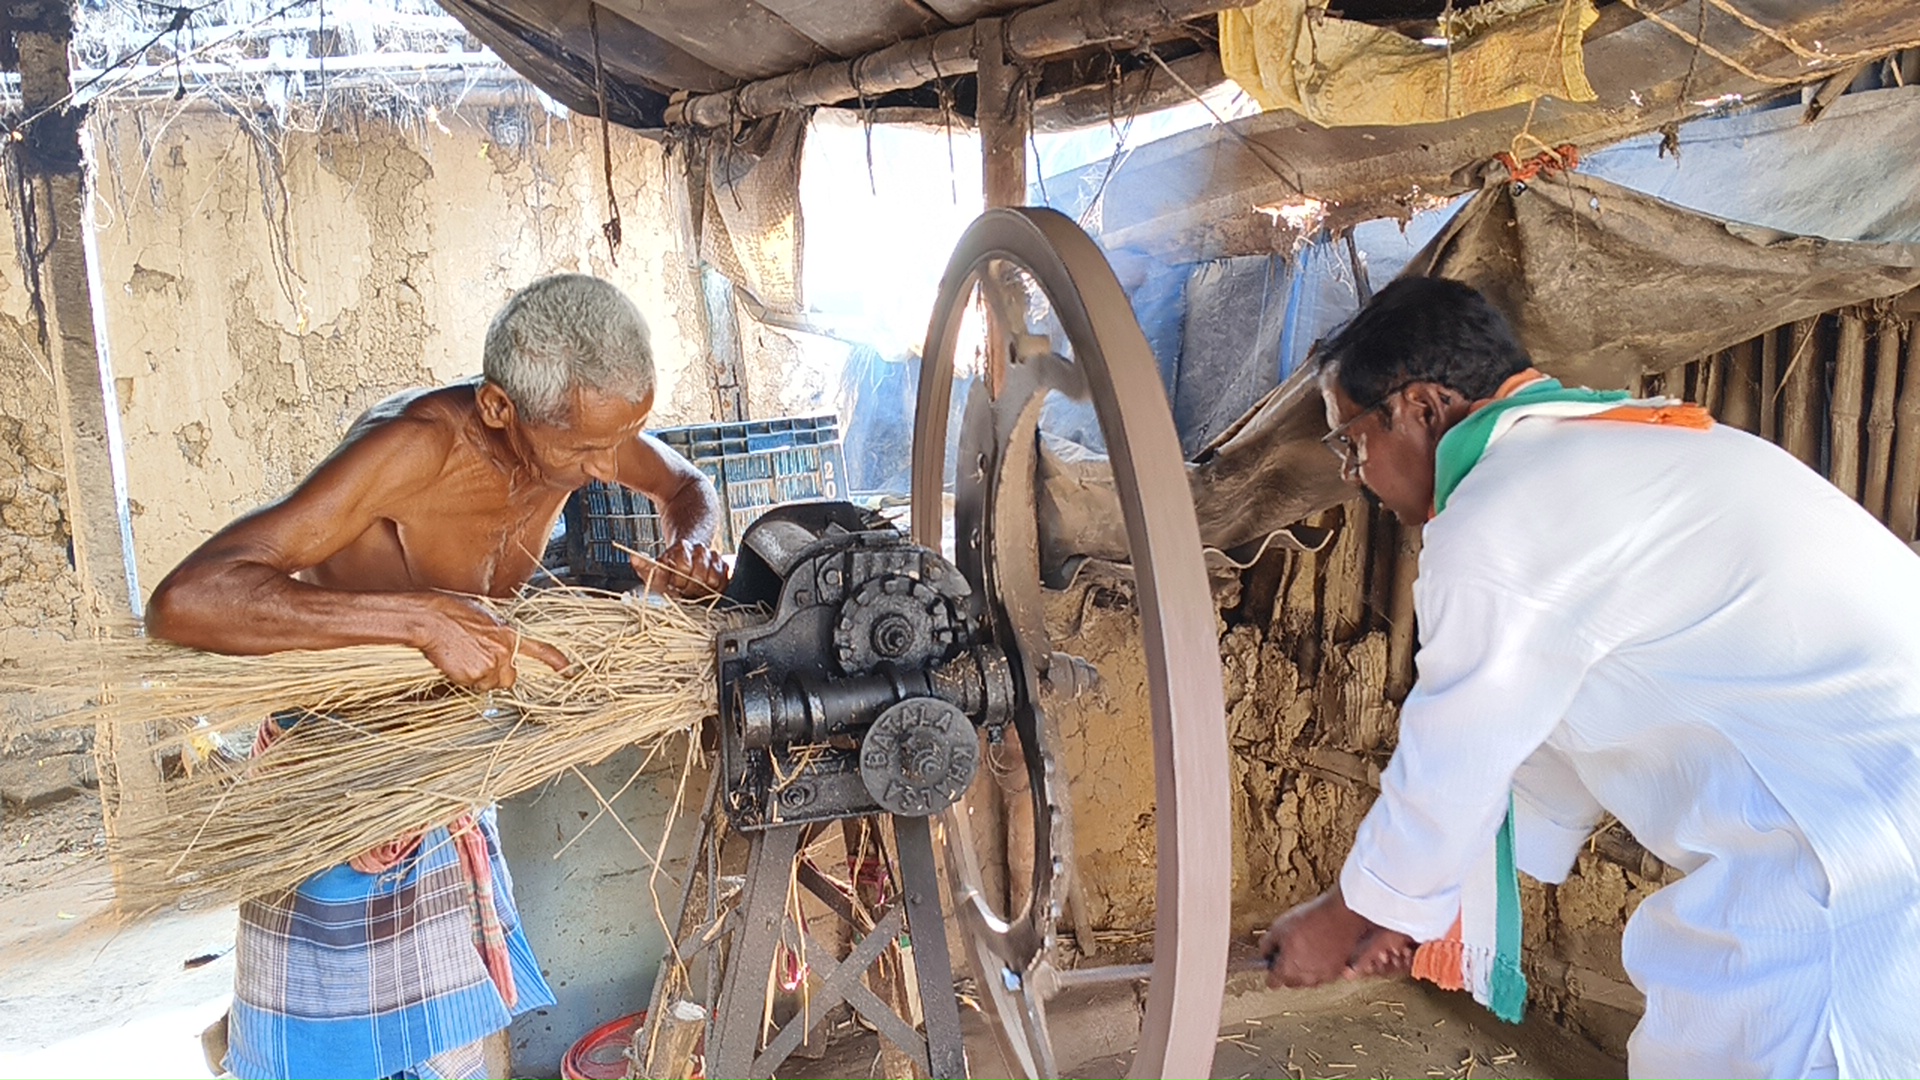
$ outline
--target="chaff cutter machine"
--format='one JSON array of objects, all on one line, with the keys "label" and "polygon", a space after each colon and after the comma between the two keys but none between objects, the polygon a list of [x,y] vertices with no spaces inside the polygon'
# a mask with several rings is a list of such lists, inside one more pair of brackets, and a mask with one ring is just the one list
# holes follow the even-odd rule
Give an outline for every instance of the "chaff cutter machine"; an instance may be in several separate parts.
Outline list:
[{"label": "chaff cutter machine", "polygon": [[[718,636],[719,764],[678,927],[636,1055],[646,1076],[676,1074],[698,1057],[709,1076],[770,1076],[830,1010],[845,1002],[926,1076],[960,1076],[967,1070],[945,933],[949,913],[1009,1071],[1032,1077],[1058,1073],[1046,1002],[1069,983],[1147,979],[1146,1006],[1133,1075],[1207,1075],[1214,1050],[1226,963],[1231,869],[1226,737],[1215,616],[1183,461],[1158,368],[1114,274],[1091,240],[1067,219],[1049,210],[994,210],[972,225],[950,261],[929,327],[915,420],[911,536],[849,503],[794,504],[769,512],[743,536],[733,585],[734,623]],[[1043,604],[1041,552],[1071,546],[1071,538],[1043,535],[1037,512],[1044,414],[1062,400],[1092,407],[1126,527],[1152,707],[1157,857],[1155,946],[1152,967],[1062,967],[1056,932],[1073,867],[1072,818],[1051,712],[1089,683],[1086,667],[1051,641]],[[991,887],[963,796],[988,773],[981,763],[992,747],[1013,763],[995,795],[1028,801],[1032,830],[1007,824],[1008,866],[1031,877]],[[833,821],[843,822],[851,884],[835,882],[802,854]],[[802,890],[854,928],[844,948],[828,948],[812,934],[796,898]],[[947,428],[956,357],[980,359],[956,446],[950,455]],[[778,985],[811,989],[790,1018],[774,1007]],[[726,832],[748,841],[744,868],[717,843]],[[934,861],[935,844],[945,853],[947,906]],[[891,832],[891,854],[868,838]]]}]

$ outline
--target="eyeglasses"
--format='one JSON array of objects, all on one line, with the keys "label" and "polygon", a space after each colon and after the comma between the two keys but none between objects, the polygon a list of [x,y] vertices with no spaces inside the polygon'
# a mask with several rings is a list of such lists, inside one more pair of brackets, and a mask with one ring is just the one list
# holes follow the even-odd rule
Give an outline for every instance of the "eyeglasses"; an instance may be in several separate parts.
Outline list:
[{"label": "eyeglasses", "polygon": [[1385,410],[1394,397],[1406,389],[1412,383],[1404,383],[1387,392],[1377,403],[1362,410],[1329,431],[1321,440],[1323,445],[1342,462],[1342,475],[1348,475],[1357,469],[1357,445],[1349,433],[1350,429],[1372,413]]}]

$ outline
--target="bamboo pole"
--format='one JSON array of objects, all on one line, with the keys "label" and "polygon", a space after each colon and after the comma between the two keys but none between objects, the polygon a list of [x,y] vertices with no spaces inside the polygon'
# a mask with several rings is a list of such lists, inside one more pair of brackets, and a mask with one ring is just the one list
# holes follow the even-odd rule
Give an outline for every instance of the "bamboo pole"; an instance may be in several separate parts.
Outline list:
[{"label": "bamboo pole", "polygon": [[1759,425],[1759,373],[1761,344],[1759,338],[1733,346],[1729,353],[1724,387],[1719,394],[1716,415],[1725,423],[1751,433],[1757,432]]},{"label": "bamboo pole", "polygon": [[1920,334],[1910,321],[1908,325],[1908,352],[1896,414],[1896,428],[1889,511],[1889,525],[1902,540],[1915,540],[1917,521],[1920,517]]},{"label": "bamboo pole", "polygon": [[1661,382],[1661,392],[1663,396],[1679,400],[1689,400],[1689,372],[1690,364],[1681,364],[1669,369],[1663,374]]},{"label": "bamboo pole", "polygon": [[1881,316],[1876,327],[1876,352],[1872,401],[1867,424],[1868,451],[1863,505],[1872,514],[1884,522],[1887,518],[1889,477],[1891,471],[1895,423],[1896,396],[1899,380],[1899,352],[1901,341],[1901,323],[1890,316]]},{"label": "bamboo pole", "polygon": [[1818,339],[1819,322],[1817,318],[1798,320],[1791,326],[1787,364],[1782,376],[1780,429],[1782,446],[1810,467],[1820,470],[1821,412],[1824,377],[1824,357],[1820,355]]},{"label": "bamboo pole", "polygon": [[1844,493],[1858,501],[1861,496],[1861,437],[1866,378],[1867,324],[1858,314],[1849,313],[1839,316],[1839,329],[1829,421],[1829,438],[1832,482]]},{"label": "bamboo pole", "polygon": [[984,206],[990,208],[1025,205],[1027,193],[1026,155],[1030,138],[1031,98],[1027,83],[1014,57],[1004,47],[1003,21],[991,18],[980,22],[982,41],[979,52],[976,112],[981,145]]},{"label": "bamboo pole", "polygon": [[1698,402],[1711,414],[1718,416],[1723,410],[1726,385],[1731,364],[1729,351],[1722,351],[1714,354],[1702,362]]},{"label": "bamboo pole", "polygon": [[1779,353],[1781,330],[1777,328],[1763,334],[1760,339],[1760,358],[1758,412],[1758,432],[1761,437],[1777,444],[1780,440],[1778,420],[1780,385],[1780,358]]}]

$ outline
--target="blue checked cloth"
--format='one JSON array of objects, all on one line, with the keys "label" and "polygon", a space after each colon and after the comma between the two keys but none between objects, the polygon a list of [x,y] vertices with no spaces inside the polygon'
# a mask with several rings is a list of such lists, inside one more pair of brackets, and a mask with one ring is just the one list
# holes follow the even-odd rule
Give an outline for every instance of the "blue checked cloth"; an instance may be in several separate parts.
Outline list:
[{"label": "blue checked cloth", "polygon": [[478,1072],[479,1055],[466,1047],[507,1026],[513,1015],[555,1003],[522,932],[492,810],[478,816],[492,868],[494,903],[506,936],[518,1002],[510,1012],[489,975],[474,939],[470,884],[446,827],[427,832],[417,852],[390,872],[371,876],[342,865],[314,876],[289,893],[245,902],[239,908],[234,998],[229,1019],[227,1069],[242,1080],[257,1078],[382,1078],[405,1074],[439,1077]]}]

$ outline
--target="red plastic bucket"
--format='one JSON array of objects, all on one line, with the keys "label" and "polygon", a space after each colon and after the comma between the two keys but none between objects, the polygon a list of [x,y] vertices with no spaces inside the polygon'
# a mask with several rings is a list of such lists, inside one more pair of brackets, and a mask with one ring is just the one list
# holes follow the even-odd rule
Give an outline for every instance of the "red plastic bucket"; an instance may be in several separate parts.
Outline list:
[{"label": "red plastic bucket", "polygon": [[607,1023],[593,1030],[572,1045],[560,1064],[563,1080],[621,1080],[628,1075],[631,1066],[627,1053],[635,1034],[645,1023],[647,1014],[644,1010]]}]

